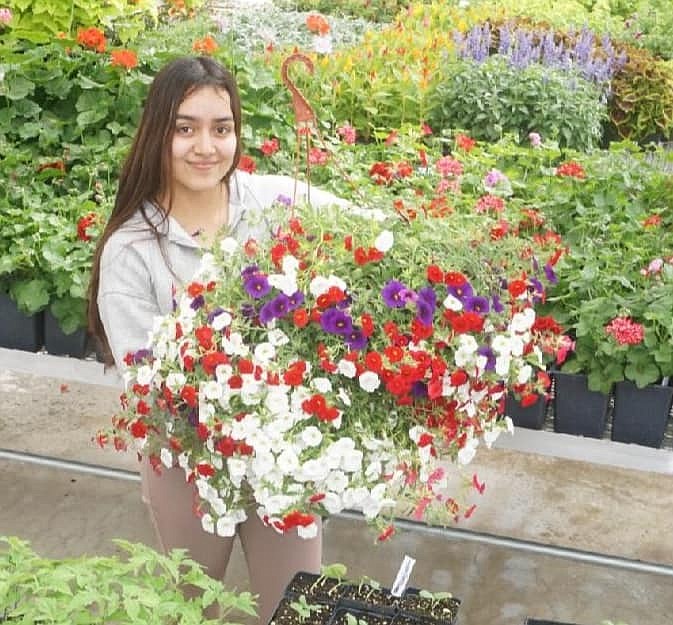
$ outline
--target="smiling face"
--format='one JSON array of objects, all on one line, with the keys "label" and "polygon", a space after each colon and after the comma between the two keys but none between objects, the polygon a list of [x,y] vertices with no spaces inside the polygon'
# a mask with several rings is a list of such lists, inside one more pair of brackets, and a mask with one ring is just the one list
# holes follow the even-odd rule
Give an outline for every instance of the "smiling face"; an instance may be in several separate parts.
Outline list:
[{"label": "smiling face", "polygon": [[216,190],[233,164],[237,143],[234,118],[229,95],[226,90],[208,86],[199,88],[187,96],[180,105],[177,113],[171,146],[172,189],[175,196],[182,197]]}]

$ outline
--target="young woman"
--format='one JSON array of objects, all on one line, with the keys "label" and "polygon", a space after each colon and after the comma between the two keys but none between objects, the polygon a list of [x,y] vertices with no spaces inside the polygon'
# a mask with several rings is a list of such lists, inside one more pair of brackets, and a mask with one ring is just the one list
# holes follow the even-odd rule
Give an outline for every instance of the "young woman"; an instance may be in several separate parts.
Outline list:
[{"label": "young woman", "polygon": [[[90,327],[121,371],[126,353],[146,347],[155,316],[170,313],[175,290],[192,277],[198,266],[202,246],[213,242],[217,234],[225,228],[243,243],[250,237],[266,236],[263,212],[280,194],[291,197],[296,189],[305,198],[308,187],[290,177],[249,175],[236,169],[241,155],[241,105],[235,81],[230,73],[209,57],[188,57],[171,62],[157,74],[150,89],[131,151],[121,171],[115,205],[97,248],[92,272],[89,311]],[[192,511],[193,487],[185,482],[183,470],[175,468],[158,475],[142,463],[143,498],[148,506],[162,549],[188,548],[192,558],[201,563],[212,577],[223,579],[234,540],[207,534]],[[267,623],[288,581],[299,570],[319,572],[321,557],[321,536],[308,540],[292,535],[280,535],[264,525],[254,513],[237,529],[249,568],[252,591],[259,594],[258,611],[261,623]],[[326,192],[312,188],[310,198],[313,205],[344,202]]]}]

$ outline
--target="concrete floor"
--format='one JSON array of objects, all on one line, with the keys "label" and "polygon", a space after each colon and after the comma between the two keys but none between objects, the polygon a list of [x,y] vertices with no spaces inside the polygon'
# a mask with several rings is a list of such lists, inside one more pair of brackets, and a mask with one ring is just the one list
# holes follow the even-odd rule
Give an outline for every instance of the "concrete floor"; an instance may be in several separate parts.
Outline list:
[{"label": "concrete floor", "polygon": [[[673,617],[673,568],[673,532],[672,451],[660,450],[648,456],[630,446],[601,441],[613,457],[632,455],[643,470],[613,466],[603,458],[602,464],[559,457],[573,455],[592,459],[583,439],[558,437],[573,448],[570,454],[563,452],[564,444],[536,454],[535,441],[522,431],[510,447],[480,451],[471,467],[488,484],[475,515],[458,527],[495,535],[664,565],[659,573],[644,573],[520,550],[511,546],[485,544],[438,532],[402,531],[386,544],[376,546],[374,537],[358,519],[334,518],[326,522],[324,562],[344,562],[353,578],[366,574],[389,586],[405,553],[417,560],[410,584],[436,591],[450,591],[462,600],[459,625],[522,625],[526,616],[587,625],[598,625],[604,618],[635,625],[672,625]],[[54,557],[113,552],[115,537],[157,545],[135,482],[99,477],[0,458],[0,535],[16,535],[31,541],[37,552]],[[116,407],[118,390],[94,368],[96,363],[84,363],[0,350],[0,449],[23,451],[137,471],[136,459],[127,454],[100,451],[90,440],[97,428],[107,424]],[[240,550],[236,548],[225,581],[232,588],[247,589],[247,574]]]}]

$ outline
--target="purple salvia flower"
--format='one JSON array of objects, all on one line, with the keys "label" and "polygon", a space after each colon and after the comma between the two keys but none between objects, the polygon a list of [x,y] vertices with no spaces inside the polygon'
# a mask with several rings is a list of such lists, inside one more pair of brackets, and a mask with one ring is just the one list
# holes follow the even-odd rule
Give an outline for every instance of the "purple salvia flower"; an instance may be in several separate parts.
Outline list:
[{"label": "purple salvia flower", "polygon": [[288,207],[292,206],[292,199],[284,194],[280,194],[276,197],[276,201]]},{"label": "purple salvia flower", "polygon": [[551,284],[557,284],[558,282],[558,278],[555,273],[552,267],[548,262],[544,267],[544,271],[547,279]]}]

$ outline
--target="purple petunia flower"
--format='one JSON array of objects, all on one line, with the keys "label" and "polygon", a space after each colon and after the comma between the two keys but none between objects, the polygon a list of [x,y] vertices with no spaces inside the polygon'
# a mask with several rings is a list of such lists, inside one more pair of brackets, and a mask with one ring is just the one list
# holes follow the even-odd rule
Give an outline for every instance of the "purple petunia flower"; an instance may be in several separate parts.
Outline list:
[{"label": "purple petunia flower", "polygon": [[448,293],[452,295],[463,302],[468,298],[473,296],[474,292],[473,288],[470,283],[466,281],[466,282],[458,286],[449,285],[447,288]]},{"label": "purple petunia flower", "polygon": [[480,314],[485,314],[489,312],[490,308],[488,298],[481,296],[473,296],[465,298],[464,303],[464,310],[469,311],[476,312]]},{"label": "purple petunia flower", "polygon": [[400,308],[406,306],[406,299],[403,294],[409,291],[402,283],[396,280],[391,280],[383,287],[381,294],[384,301],[387,306],[393,308]]},{"label": "purple petunia flower", "polygon": [[249,296],[255,299],[261,298],[268,294],[271,290],[271,286],[269,283],[266,275],[260,273],[256,273],[245,278],[244,285],[244,289]]},{"label": "purple petunia flower", "polygon": [[431,287],[422,287],[418,292],[418,297],[424,300],[430,304],[434,307],[436,306],[437,297],[435,290]]},{"label": "purple petunia flower", "polygon": [[419,297],[416,302],[416,319],[421,323],[426,326],[432,325],[434,312],[435,312],[435,306],[423,298]]},{"label": "purple petunia flower", "polygon": [[152,356],[152,350],[144,348],[137,351],[133,353],[132,358],[133,364],[139,364],[145,359]]},{"label": "purple petunia flower", "polygon": [[353,331],[352,318],[345,313],[333,307],[331,307],[323,312],[320,318],[320,322],[321,326],[324,331],[332,334],[347,335]]},{"label": "purple petunia flower", "polygon": [[498,295],[494,295],[491,300],[492,306],[493,311],[497,313],[501,313],[504,311],[504,307]]},{"label": "purple petunia flower", "polygon": [[208,324],[212,324],[214,320],[218,315],[223,313],[226,312],[223,308],[219,307],[217,307],[208,313],[207,318]]},{"label": "purple petunia flower", "polygon": [[259,321],[264,325],[266,325],[276,318],[274,314],[274,310],[272,305],[273,301],[269,301],[262,306],[259,312]]},{"label": "purple petunia flower", "polygon": [[196,427],[199,423],[198,410],[197,408],[193,408],[189,411],[188,416],[188,422],[194,427]]},{"label": "purple petunia flower", "polygon": [[290,298],[283,293],[279,293],[274,299],[269,302],[274,316],[274,318],[282,318],[289,312],[290,308]]},{"label": "purple petunia flower", "polygon": [[496,364],[496,357],[494,352],[491,347],[487,346],[482,346],[477,349],[477,353],[482,356],[486,357],[487,361],[485,367],[485,371],[494,371]]},{"label": "purple petunia flower", "polygon": [[194,310],[198,310],[204,306],[205,302],[203,295],[197,295],[192,301],[190,305],[190,308]]},{"label": "purple petunia flower", "polygon": [[259,270],[258,266],[253,264],[254,265],[250,265],[241,271],[241,276],[244,280],[250,277],[259,272]]},{"label": "purple petunia flower", "polygon": [[411,392],[412,396],[416,398],[424,398],[428,396],[427,385],[423,382],[418,380],[412,384]]},{"label": "purple petunia flower", "polygon": [[276,197],[276,201],[288,207],[292,206],[292,199],[284,194],[280,194]]},{"label": "purple petunia flower", "polygon": [[304,295],[301,291],[297,291],[289,297],[289,306],[290,306],[289,310],[294,310],[300,307],[304,304],[305,299]]},{"label": "purple petunia flower", "polygon": [[242,316],[247,319],[251,319],[255,317],[256,313],[256,309],[252,304],[244,303],[239,309]]},{"label": "purple petunia flower", "polygon": [[352,350],[357,351],[364,349],[368,344],[368,339],[360,329],[354,327],[349,334],[344,337],[346,345]]}]

